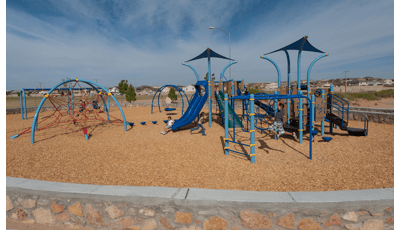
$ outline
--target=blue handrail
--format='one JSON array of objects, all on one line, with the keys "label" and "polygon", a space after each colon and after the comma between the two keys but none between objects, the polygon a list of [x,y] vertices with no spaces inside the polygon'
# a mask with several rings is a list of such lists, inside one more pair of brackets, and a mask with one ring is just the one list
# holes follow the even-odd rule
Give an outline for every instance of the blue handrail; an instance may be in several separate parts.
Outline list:
[{"label": "blue handrail", "polygon": [[[331,98],[332,99],[327,101],[332,103],[327,103],[329,104],[333,107],[337,109],[338,109],[339,113],[340,111],[342,115],[342,127],[343,129],[344,119],[344,112],[347,112],[346,119],[346,123],[348,123],[349,115],[349,102],[346,100],[342,98],[337,95],[333,94],[330,94]],[[347,104],[347,108],[345,108],[345,103]],[[341,104],[341,105],[339,104],[340,102]]]}]

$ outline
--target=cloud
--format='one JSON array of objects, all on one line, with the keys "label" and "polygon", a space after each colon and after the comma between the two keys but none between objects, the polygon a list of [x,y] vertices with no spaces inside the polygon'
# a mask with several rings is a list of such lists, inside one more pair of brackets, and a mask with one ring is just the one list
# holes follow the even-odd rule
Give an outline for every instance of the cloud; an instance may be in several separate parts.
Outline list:
[{"label": "cloud", "polygon": [[[103,4],[90,1],[51,1],[46,6],[46,11],[39,13],[29,10],[7,5],[7,90],[25,87],[37,87],[39,82],[46,82],[45,87],[50,87],[60,82],[62,78],[81,78],[89,80],[98,79],[99,83],[107,87],[115,85],[121,80],[135,78],[138,85],[188,84],[195,82],[194,73],[190,68],[182,66],[182,62],[193,58],[209,47],[224,56],[229,56],[228,36],[221,31],[208,29],[209,26],[219,27],[231,33],[231,56],[239,62],[231,67],[233,78],[253,82],[277,81],[277,73],[272,64],[260,58],[262,54],[278,49],[291,43],[305,35],[309,35],[309,42],[330,55],[318,61],[312,69],[312,78],[317,79],[342,76],[342,70],[350,70],[354,74],[359,73],[368,75],[368,71],[377,73],[390,78],[393,71],[394,41],[394,26],[393,1],[365,2],[354,1],[330,2],[306,2],[289,5],[285,0],[277,3],[259,2],[222,1],[191,2],[185,1],[159,1],[155,2],[131,1],[108,1]],[[269,55],[281,68],[282,79],[286,79],[287,68],[286,57],[283,51]],[[304,80],[309,64],[321,54],[303,52],[301,67],[302,78]],[[207,59],[189,62],[203,78],[207,71]],[[218,77],[222,70],[229,62],[225,60],[212,59],[211,69]],[[290,50],[292,81],[297,75],[297,52]],[[229,77],[229,69],[224,74]]]}]

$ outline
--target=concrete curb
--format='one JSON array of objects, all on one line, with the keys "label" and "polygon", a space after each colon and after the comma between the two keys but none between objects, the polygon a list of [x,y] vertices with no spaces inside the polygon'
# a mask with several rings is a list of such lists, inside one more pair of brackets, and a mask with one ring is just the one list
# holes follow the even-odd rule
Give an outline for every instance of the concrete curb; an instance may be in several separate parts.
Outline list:
[{"label": "concrete curb", "polygon": [[252,191],[224,190],[189,188],[150,187],[122,186],[110,186],[81,184],[65,183],[27,179],[21,178],[6,177],[6,187],[17,188],[50,192],[56,192],[80,194],[91,195],[105,195],[123,197],[136,197],[166,198],[176,200],[203,201],[217,201],[240,202],[263,203],[285,203],[289,204],[300,203],[323,203],[356,202],[394,200],[394,188],[371,189],[361,190],[334,191],[316,192],[286,192]]}]

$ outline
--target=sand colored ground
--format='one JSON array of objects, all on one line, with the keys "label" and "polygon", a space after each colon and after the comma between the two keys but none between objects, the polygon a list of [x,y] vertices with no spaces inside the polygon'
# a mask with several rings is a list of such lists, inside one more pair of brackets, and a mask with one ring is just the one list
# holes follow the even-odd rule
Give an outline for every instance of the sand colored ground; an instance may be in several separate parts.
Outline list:
[{"label": "sand colored ground", "polygon": [[[31,126],[33,113],[28,113],[28,120],[21,120],[21,114],[7,115],[6,147],[7,153],[6,159],[7,176],[43,180],[76,183],[106,185],[150,186],[204,188],[264,191],[320,191],[366,189],[390,187],[394,187],[394,125],[369,123],[369,136],[365,137],[348,136],[347,132],[335,128],[333,134],[326,134],[334,139],[327,144],[318,134],[313,145],[313,159],[309,160],[309,147],[308,134],[304,139],[304,143],[300,144],[289,136],[274,140],[272,135],[256,132],[256,163],[252,165],[248,157],[233,153],[224,156],[223,145],[224,128],[218,123],[216,114],[211,129],[206,122],[206,136],[202,136],[198,130],[191,134],[188,129],[177,132],[170,132],[166,135],[159,134],[165,125],[162,121],[167,118],[166,112],[151,114],[148,107],[123,108],[128,121],[136,124],[125,133],[122,124],[105,124],[94,129],[89,129],[90,139],[86,141],[82,133],[71,133],[59,128],[52,128],[36,133],[36,144],[30,144],[30,135],[24,135],[14,139],[9,138]],[[237,132],[236,140],[249,145],[249,133]],[[350,121],[348,126],[362,128],[364,122]],[[242,148],[238,145],[230,145],[237,151],[249,153],[249,148]],[[181,116],[179,112],[169,113],[175,120]],[[113,108],[112,115],[120,117],[118,110]],[[147,125],[140,125],[140,121],[146,121]],[[157,125],[151,124],[152,120],[158,121]],[[48,111],[40,116],[53,113]]]}]

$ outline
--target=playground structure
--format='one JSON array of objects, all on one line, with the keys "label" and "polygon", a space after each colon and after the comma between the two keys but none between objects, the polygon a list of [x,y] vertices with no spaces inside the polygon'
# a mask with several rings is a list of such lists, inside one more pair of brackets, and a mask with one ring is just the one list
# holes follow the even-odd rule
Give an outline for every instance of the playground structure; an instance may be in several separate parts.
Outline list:
[{"label": "playground structure", "polygon": [[[182,96],[184,95],[186,98],[188,104],[190,104],[190,102],[185,92],[179,87],[175,85],[165,85],[161,87],[160,87],[153,96],[152,100],[151,109],[151,114],[153,114],[153,107],[154,99],[158,93],[157,105],[158,103],[159,112],[161,112],[160,103],[160,101],[159,101],[162,91],[167,87],[171,87],[177,90],[179,93],[182,100],[182,113],[181,113],[183,116],[185,104],[184,103],[184,97]],[[166,108],[167,110],[165,111],[171,111],[173,110],[168,110],[168,108]],[[182,92],[184,94],[182,95]]]},{"label": "playground structure", "polygon": [[[197,118],[201,110],[204,106],[208,98],[209,110],[209,127],[211,127],[212,121],[212,110],[211,97],[212,93],[211,86],[213,81],[211,79],[211,65],[210,61],[211,57],[215,58],[219,58],[231,60],[232,62],[227,65],[224,69],[221,74],[222,79],[223,74],[228,67],[238,62],[223,56],[215,52],[208,47],[206,50],[197,56],[183,63],[183,65],[187,66],[193,70],[196,76],[197,81],[195,85],[196,92],[194,93],[189,105],[185,112],[180,119],[176,120],[176,121],[171,128],[172,130],[176,130],[189,124]],[[208,58],[208,81],[200,81],[197,71],[190,65],[186,63],[192,61],[203,58]]]},{"label": "playground structure", "polygon": [[[244,85],[244,80],[238,81],[228,80],[223,76],[226,69],[237,62],[221,55],[208,48],[201,54],[183,63],[194,71],[197,81],[195,85],[196,92],[189,101],[183,90],[174,85],[167,85],[160,87],[154,95],[152,101],[152,106],[155,97],[158,93],[158,106],[161,113],[159,100],[162,90],[169,86],[175,88],[180,94],[182,101],[182,116],[175,120],[171,130],[179,130],[195,121],[208,99],[209,109],[209,127],[212,123],[212,95],[215,95],[222,124],[225,128],[225,154],[229,153],[229,143],[244,145],[236,141],[235,129],[240,127],[243,132],[250,132],[251,145],[246,145],[250,147],[250,154],[236,152],[250,157],[252,163],[254,163],[254,133],[256,129],[262,132],[267,129],[261,125],[266,124],[271,118],[276,116],[278,102],[286,104],[287,113],[282,124],[285,131],[298,132],[299,144],[303,144],[303,131],[309,131],[309,159],[312,160],[312,144],[314,137],[318,132],[314,130],[315,122],[321,122],[320,134],[324,137],[324,121],[330,122],[330,133],[334,132],[333,127],[339,126],[341,130],[347,130],[350,135],[368,135],[368,119],[364,123],[364,129],[348,128],[348,122],[349,102],[333,94],[333,88],[328,89],[310,88],[310,72],[315,62],[329,55],[312,46],[307,40],[308,36],[304,37],[285,47],[263,55],[261,58],[268,60],[275,66],[278,74],[278,83],[279,91],[275,91],[274,94],[243,95]],[[34,136],[35,130],[40,130],[64,123],[71,123],[84,133],[86,139],[88,139],[87,123],[92,121],[103,122],[120,122],[124,124],[125,130],[127,125],[133,126],[134,123],[126,122],[122,109],[111,93],[104,88],[92,82],[76,79],[74,87],[64,88],[56,88],[74,80],[67,80],[50,89],[38,107],[32,124],[32,128],[12,137],[13,138],[31,131],[31,143],[34,143]],[[281,75],[278,65],[265,55],[283,50],[287,55],[288,69],[288,86],[281,87]],[[300,72],[301,54],[303,50],[313,52],[324,53],[311,63],[307,73],[307,85],[300,85]],[[37,115],[47,97],[51,102],[55,111],[50,117],[54,117],[55,121],[48,124],[42,125],[43,120],[38,123]],[[221,72],[219,81],[211,80],[210,57],[232,60]],[[188,62],[202,58],[208,58],[208,76],[210,76],[207,81],[200,81],[196,70],[186,62]],[[297,85],[290,85],[290,60],[287,50],[298,50],[298,62]],[[117,119],[110,121],[110,97],[114,99],[122,114],[123,120]],[[79,90],[82,96],[80,96],[86,105],[78,111],[74,110],[78,105],[74,100],[74,90]],[[66,101],[49,95],[56,89],[59,91],[66,90],[68,95]],[[25,89],[21,91],[24,103],[21,98],[21,117],[26,119]],[[242,100],[242,113],[240,117],[235,113],[235,100]],[[80,81],[88,84],[92,88],[75,87]],[[233,128],[233,140],[229,141],[227,133],[229,128]],[[184,99],[182,92],[188,103],[188,107],[184,113]],[[87,98],[91,95],[93,90],[97,90],[96,98]],[[100,116],[102,112],[107,114],[107,119]],[[38,128],[39,123],[44,127]],[[167,112],[173,108],[166,108]],[[60,111],[67,108],[67,112]],[[150,112],[153,113],[153,105]],[[334,113],[340,112],[340,116]],[[143,126],[147,122],[141,122]],[[302,90],[307,90],[304,94]],[[156,121],[152,121],[155,125]]]},{"label": "playground structure", "polygon": [[[77,133],[83,132],[85,139],[89,138],[88,128],[93,128],[105,123],[123,123],[125,132],[127,131],[126,126],[133,124],[126,122],[122,109],[115,97],[104,87],[93,82],[77,78],[64,81],[51,88],[44,96],[36,110],[32,123],[31,128],[27,129],[22,132],[11,137],[11,139],[15,138],[24,134],[31,133],[31,143],[35,143],[35,132],[55,127],[59,127],[66,130]],[[39,114],[46,100],[48,100],[52,106],[54,112],[50,115],[39,119]],[[112,98],[118,107],[122,116],[122,120],[114,117],[109,114],[110,108],[110,98]],[[22,119],[26,118],[26,112],[25,91],[32,89],[22,89],[21,110]],[[53,92],[62,91],[64,90],[67,92],[65,97],[62,98],[52,95]],[[60,88],[58,87],[67,85],[69,83],[74,84],[70,87],[66,88]],[[81,86],[82,82],[90,86],[90,88]],[[78,90],[78,96],[73,93]],[[96,90],[95,94],[91,91]]]},{"label": "playground structure", "polygon": [[[224,140],[225,144],[225,155],[229,155],[229,151],[232,151],[250,157],[251,163],[255,163],[255,114],[254,110],[255,105],[254,100],[275,100],[275,108],[277,105],[277,100],[284,99],[294,99],[296,98],[301,99],[305,99],[309,101],[311,105],[310,116],[313,117],[314,105],[314,101],[315,99],[313,94],[311,100],[305,96],[300,94],[296,95],[266,95],[256,95],[252,94],[248,95],[237,96],[229,98],[228,94],[224,94],[224,102],[225,111],[229,106],[228,101],[229,99],[234,100],[238,99],[243,101],[244,103],[248,104],[248,101],[250,101],[249,105],[250,113],[242,114],[242,116],[247,118],[247,120],[250,120],[250,130],[244,130],[242,124],[242,130],[250,133],[250,145],[245,144],[238,142],[234,140],[230,142],[229,133],[229,126],[228,128],[229,118],[228,113],[225,113],[225,136]],[[250,154],[243,153],[229,149],[229,143],[232,143],[250,147]],[[312,153],[313,123],[309,123],[310,140],[309,157],[310,161],[312,158]],[[235,137],[235,125],[233,125],[233,137]],[[300,128],[303,129],[303,125],[300,121]],[[300,116],[302,116],[302,111],[300,111]],[[302,100],[300,100],[300,105],[301,103]],[[276,116],[276,109],[275,114]]]},{"label": "playground structure", "polygon": [[[234,152],[245,155],[250,157],[252,163],[255,163],[254,140],[254,136],[255,128],[261,130],[261,134],[265,128],[255,126],[255,123],[265,123],[272,117],[276,116],[278,100],[286,104],[286,116],[284,116],[283,127],[285,131],[298,132],[299,139],[299,143],[303,144],[303,132],[308,130],[310,135],[309,141],[310,145],[309,154],[309,159],[312,160],[312,145],[314,137],[319,131],[314,131],[315,122],[321,122],[321,135],[324,136],[325,121],[330,122],[330,134],[333,130],[333,126],[340,126],[341,130],[347,130],[350,135],[368,135],[368,121],[365,117],[364,125],[364,129],[351,128],[347,127],[348,121],[349,103],[345,99],[341,98],[333,93],[333,86],[329,89],[311,88],[310,83],[310,76],[311,70],[315,63],[322,58],[329,55],[311,45],[307,40],[308,36],[304,37],[287,46],[269,53],[262,55],[261,58],[268,60],[275,66],[278,74],[278,84],[279,92],[275,91],[274,94],[268,94],[235,96],[225,95],[223,98],[221,90],[218,97],[216,94],[221,114],[225,111],[229,110],[232,115],[225,113],[224,117],[225,129],[225,154],[228,155],[229,151],[234,151],[229,149],[229,143],[233,143],[250,147],[250,154],[247,154],[235,151]],[[287,57],[288,69],[288,83],[287,87],[282,87],[280,70],[277,64],[271,59],[265,56],[278,51],[284,51]],[[318,57],[310,64],[307,74],[307,85],[301,85],[300,76],[301,57],[302,51],[325,53]],[[287,50],[298,50],[297,86],[290,84],[290,58]],[[247,145],[235,141],[235,127],[239,127],[246,132],[250,132],[251,145]],[[235,108],[234,101],[238,99],[242,101],[242,115],[240,119],[235,113]],[[228,128],[233,128],[233,141],[228,139]],[[332,112],[334,107],[340,115],[336,115]],[[224,110],[221,109],[222,100],[224,97]],[[266,103],[262,103],[261,100],[270,100]],[[254,104],[258,106],[255,113]],[[325,89],[329,93],[326,98]],[[302,90],[306,90],[306,94],[303,94]],[[260,112],[261,110],[265,111],[265,114]],[[232,103],[227,103],[229,99]],[[244,124],[248,125],[245,128]]]}]

